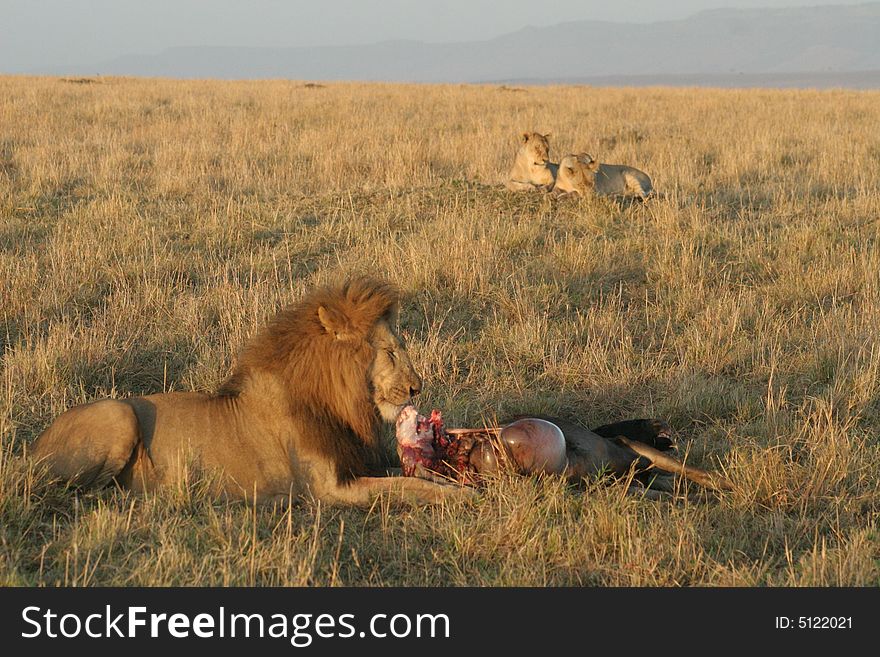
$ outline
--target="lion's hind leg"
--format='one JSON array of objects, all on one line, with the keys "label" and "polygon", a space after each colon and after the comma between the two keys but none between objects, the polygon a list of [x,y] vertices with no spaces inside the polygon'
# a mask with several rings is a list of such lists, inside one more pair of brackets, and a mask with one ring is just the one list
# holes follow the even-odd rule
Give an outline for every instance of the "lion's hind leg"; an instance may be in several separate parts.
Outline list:
[{"label": "lion's hind leg", "polygon": [[81,487],[102,487],[108,484],[128,463],[140,438],[139,424],[133,408],[126,403],[114,400],[101,400],[69,409],[57,418],[36,440],[31,449],[31,456],[46,467],[50,475]]},{"label": "lion's hind leg", "polygon": [[653,190],[652,184],[649,178],[645,175],[639,176],[627,171],[624,175],[625,186],[628,192],[633,195],[644,201],[652,194]]}]

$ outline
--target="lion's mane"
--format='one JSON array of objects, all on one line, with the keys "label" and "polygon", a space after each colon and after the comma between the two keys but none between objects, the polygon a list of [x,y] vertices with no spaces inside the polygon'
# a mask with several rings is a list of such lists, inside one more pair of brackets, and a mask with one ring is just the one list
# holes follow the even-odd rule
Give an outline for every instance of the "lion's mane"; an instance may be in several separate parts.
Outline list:
[{"label": "lion's mane", "polygon": [[[380,435],[381,419],[373,402],[369,373],[375,355],[369,337],[376,323],[391,316],[397,306],[399,294],[392,285],[362,276],[340,285],[319,288],[281,312],[261,331],[245,347],[232,374],[219,389],[218,396],[234,397],[257,378],[268,375],[285,382],[290,412],[299,430],[303,445],[333,461],[340,481],[366,475],[380,460]],[[319,319],[319,309],[332,320],[336,330],[329,332]]]}]

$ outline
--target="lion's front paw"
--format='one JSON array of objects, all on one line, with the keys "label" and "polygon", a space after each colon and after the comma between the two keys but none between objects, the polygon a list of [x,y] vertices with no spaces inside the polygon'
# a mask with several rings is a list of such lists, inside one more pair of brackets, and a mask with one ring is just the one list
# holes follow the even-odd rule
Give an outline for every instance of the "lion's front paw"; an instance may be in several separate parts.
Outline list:
[{"label": "lion's front paw", "polygon": [[449,499],[458,502],[471,502],[475,501],[481,497],[480,491],[474,487],[455,484],[448,486],[456,490],[450,494]]},{"label": "lion's front paw", "polygon": [[417,480],[426,486],[419,486],[420,489],[418,494],[419,502],[437,504],[445,501],[452,502],[463,502],[476,500],[480,495],[478,490],[474,488],[456,483],[421,480]]}]

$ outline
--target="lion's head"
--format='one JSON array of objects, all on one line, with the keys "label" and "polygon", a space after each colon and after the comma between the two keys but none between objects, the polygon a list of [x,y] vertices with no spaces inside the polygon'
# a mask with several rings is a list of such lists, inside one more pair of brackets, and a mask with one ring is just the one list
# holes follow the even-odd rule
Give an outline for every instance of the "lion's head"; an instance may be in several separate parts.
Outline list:
[{"label": "lion's head", "polygon": [[404,344],[387,321],[377,323],[370,341],[375,353],[370,374],[374,402],[382,417],[386,422],[393,423],[401,411],[421,390],[422,382],[420,377],[416,372]]},{"label": "lion's head", "polygon": [[525,154],[528,165],[545,166],[550,159],[549,152],[549,133],[545,135],[535,132],[526,132],[522,134],[522,144],[520,148],[520,154]]},{"label": "lion's head", "polygon": [[336,460],[340,477],[363,475],[364,466],[375,461],[382,419],[392,423],[402,408],[421,390],[422,381],[415,370],[401,338],[395,332],[392,325],[397,309],[399,293],[389,284],[365,277],[314,290],[299,302],[280,312],[245,349],[233,374],[221,388],[220,395],[241,394],[256,377],[270,373],[285,388],[291,416],[308,418],[303,427],[307,443]]},{"label": "lion's head", "polygon": [[574,192],[584,195],[592,191],[595,185],[595,176],[600,163],[585,152],[577,155],[571,154],[562,158],[560,162],[555,185],[555,189],[564,192]]}]

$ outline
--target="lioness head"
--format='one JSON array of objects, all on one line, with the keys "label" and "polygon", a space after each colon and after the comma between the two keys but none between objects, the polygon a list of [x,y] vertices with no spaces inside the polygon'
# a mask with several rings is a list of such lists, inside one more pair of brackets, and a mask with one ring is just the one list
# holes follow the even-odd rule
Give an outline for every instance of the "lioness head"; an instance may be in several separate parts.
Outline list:
[{"label": "lioness head", "polygon": [[370,342],[375,352],[370,374],[373,393],[373,400],[383,419],[388,422],[394,422],[402,409],[411,401],[412,397],[420,393],[422,385],[422,380],[415,370],[403,342],[386,320],[376,323]]},{"label": "lioness head", "polygon": [[559,165],[555,188],[564,192],[575,192],[583,195],[592,191],[595,185],[595,176],[600,163],[585,152],[577,155],[571,154],[562,158]]},{"label": "lioness head", "polygon": [[520,153],[525,153],[527,157],[527,161],[529,165],[545,166],[549,159],[549,143],[548,138],[550,134],[543,135],[539,133],[533,132],[531,133],[523,133],[522,138],[522,145],[520,149]]}]

